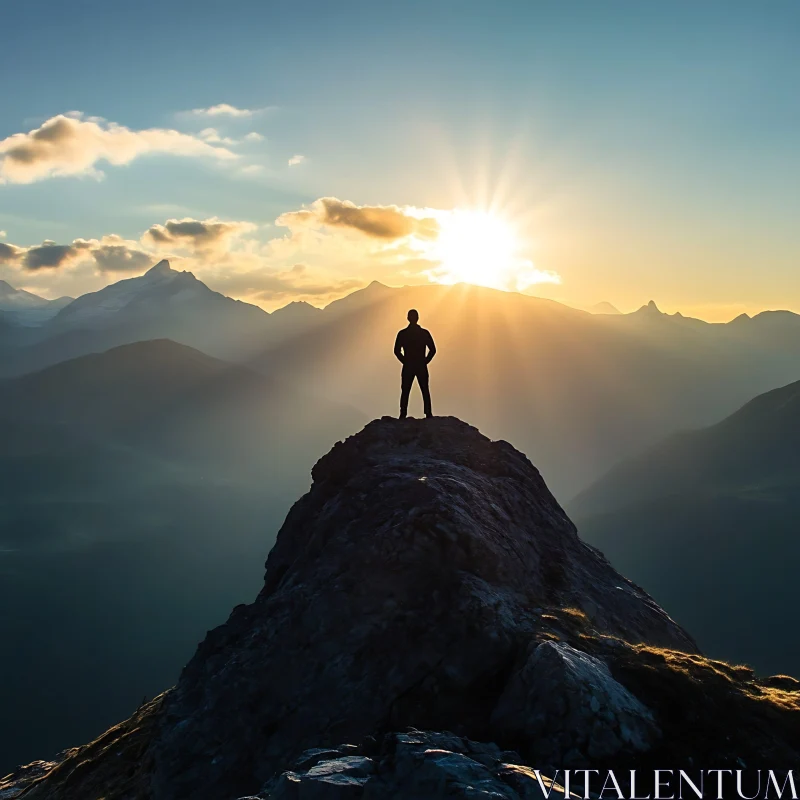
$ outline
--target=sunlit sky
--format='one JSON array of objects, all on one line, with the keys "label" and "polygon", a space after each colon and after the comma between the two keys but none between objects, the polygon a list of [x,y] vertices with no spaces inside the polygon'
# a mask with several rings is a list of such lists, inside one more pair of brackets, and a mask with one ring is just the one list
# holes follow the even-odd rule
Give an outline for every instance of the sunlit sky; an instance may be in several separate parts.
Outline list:
[{"label": "sunlit sky", "polygon": [[299,298],[320,305],[377,279],[390,285],[467,281],[536,294],[581,307],[607,300],[626,312],[654,298],[661,308],[716,320],[769,308],[800,310],[800,57],[800,2],[521,1],[276,3],[143,0],[137,2],[3,3],[4,44],[0,51],[3,96],[0,118],[0,279],[46,296],[75,295],[141,272],[163,256],[220,291],[272,309]]}]

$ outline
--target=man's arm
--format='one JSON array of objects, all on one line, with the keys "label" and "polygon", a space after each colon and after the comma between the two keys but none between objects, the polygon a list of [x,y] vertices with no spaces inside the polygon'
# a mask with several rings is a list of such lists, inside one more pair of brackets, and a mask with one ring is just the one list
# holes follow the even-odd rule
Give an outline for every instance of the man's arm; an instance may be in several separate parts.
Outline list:
[{"label": "man's arm", "polygon": [[399,332],[396,338],[394,349],[394,354],[401,363],[405,363],[405,359],[402,352],[402,348],[401,333]]},{"label": "man's arm", "polygon": [[427,340],[428,354],[426,358],[426,364],[430,363],[430,362],[434,357],[436,353],[436,347],[432,336],[429,331],[427,335]]}]

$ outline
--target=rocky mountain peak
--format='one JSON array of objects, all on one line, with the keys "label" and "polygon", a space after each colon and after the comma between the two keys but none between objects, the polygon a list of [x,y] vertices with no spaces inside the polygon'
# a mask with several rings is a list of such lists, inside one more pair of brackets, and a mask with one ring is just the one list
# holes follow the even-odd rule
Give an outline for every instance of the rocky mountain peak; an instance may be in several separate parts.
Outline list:
[{"label": "rocky mountain peak", "polygon": [[0,301],[6,301],[12,304],[12,307],[16,306],[23,307],[46,306],[51,302],[43,298],[25,290],[17,289],[4,280],[0,280]]},{"label": "rocky mountain peak", "polygon": [[640,307],[636,313],[642,315],[646,315],[659,316],[663,315],[661,311],[654,300],[650,300],[648,303]]},{"label": "rocky mountain peak", "polygon": [[[227,800],[260,792],[259,798],[340,797],[336,775],[345,776],[353,798],[372,780],[371,798],[443,798],[409,784],[420,771],[457,769],[458,777],[442,778],[437,786],[476,781],[496,782],[498,797],[527,798],[525,762],[541,769],[636,763],[653,755],[660,765],[703,755],[698,748],[709,748],[708,763],[727,765],[739,758],[796,759],[799,727],[787,704],[790,691],[756,684],[752,671],[703,660],[690,637],[643,591],[618,574],[598,551],[584,543],[528,458],[504,441],[492,441],[459,419],[401,420],[383,417],[336,446],[314,466],[312,488],[290,510],[267,561],[264,587],[253,603],[236,607],[227,622],[207,634],[175,688],[87,747],[71,752],[25,794],[26,800],[84,797]],[[411,728],[447,734],[398,734]]]},{"label": "rocky mountain peak", "polygon": [[[694,649],[693,641],[659,609],[654,612],[647,597],[616,573],[599,553],[579,540],[575,528],[528,459],[506,442],[493,442],[465,423],[453,417],[401,421],[386,417],[368,424],[360,433],[338,444],[312,468],[312,491],[293,509],[269,557],[263,598],[316,577],[323,564],[334,568],[333,555],[348,553],[348,571],[363,570],[361,591],[370,584],[376,596],[387,592],[386,575],[371,565],[399,559],[390,571],[401,595],[428,579],[433,591],[445,589],[454,572],[459,583],[468,575],[473,587],[488,591],[516,592],[536,605],[556,603],[589,611],[608,632],[628,639]],[[335,514],[339,536],[314,538],[312,525],[293,526],[294,514],[308,502]]]},{"label": "rocky mountain peak", "polygon": [[152,277],[162,277],[167,276],[177,271],[171,269],[169,261],[167,259],[163,259],[146,271],[145,275]]},{"label": "rocky mountain peak", "polygon": [[274,319],[284,319],[307,320],[318,316],[322,313],[320,309],[305,301],[293,301],[271,312],[270,316]]}]

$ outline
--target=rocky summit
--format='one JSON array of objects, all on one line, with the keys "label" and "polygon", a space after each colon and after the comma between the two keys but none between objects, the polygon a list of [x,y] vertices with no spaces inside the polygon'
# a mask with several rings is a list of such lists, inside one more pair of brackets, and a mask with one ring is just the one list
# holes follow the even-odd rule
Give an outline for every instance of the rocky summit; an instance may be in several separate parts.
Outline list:
[{"label": "rocky summit", "polygon": [[691,637],[641,589],[617,573],[599,551],[584,543],[528,458],[503,441],[493,442],[457,418],[381,419],[337,445],[314,466],[312,489],[291,508],[267,561],[264,587],[253,603],[235,608],[227,622],[209,633],[173,688],[91,743],[22,769],[0,782],[0,798],[107,800],[234,800],[238,798],[358,798],[539,797],[539,777],[549,786],[560,768],[600,769],[767,766],[780,769],[800,762],[800,684],[784,675],[760,680],[747,668],[704,659]]}]

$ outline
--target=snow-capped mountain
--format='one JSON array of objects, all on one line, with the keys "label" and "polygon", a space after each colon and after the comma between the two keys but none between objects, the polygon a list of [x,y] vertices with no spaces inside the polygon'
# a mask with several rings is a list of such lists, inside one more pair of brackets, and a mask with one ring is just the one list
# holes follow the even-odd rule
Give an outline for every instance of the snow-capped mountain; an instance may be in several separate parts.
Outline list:
[{"label": "snow-capped mountain", "polygon": [[9,319],[25,325],[32,325],[41,324],[54,316],[63,308],[72,302],[73,298],[63,297],[53,300],[49,300],[22,289],[17,289],[5,281],[0,280],[0,311]]},{"label": "snow-capped mountain", "polygon": [[265,320],[268,315],[258,307],[225,296],[211,290],[190,272],[173,270],[167,260],[162,260],[143,275],[113,283],[98,291],[85,294],[63,309],[51,322],[54,327],[103,327],[109,323],[117,325],[124,321],[134,321],[159,317],[167,310],[179,315],[202,312],[225,313],[236,313],[254,320]]}]

